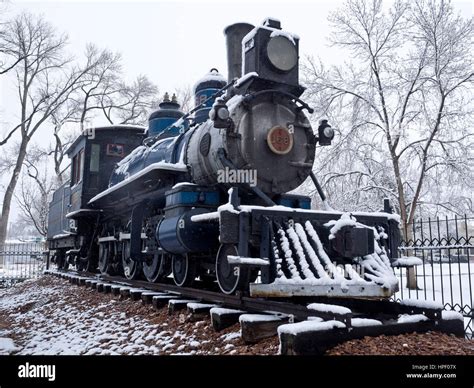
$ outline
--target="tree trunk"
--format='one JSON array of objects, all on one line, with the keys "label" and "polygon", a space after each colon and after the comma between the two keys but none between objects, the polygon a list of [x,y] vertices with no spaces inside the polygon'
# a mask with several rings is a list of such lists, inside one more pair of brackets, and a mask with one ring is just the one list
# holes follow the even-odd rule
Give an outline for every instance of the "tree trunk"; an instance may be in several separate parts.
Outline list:
[{"label": "tree trunk", "polygon": [[[419,288],[417,282],[416,271],[414,266],[412,267],[408,267],[406,270],[406,274],[407,280],[406,285],[407,289],[414,290],[418,290]],[[413,238],[412,230],[410,228],[408,223],[404,222],[404,231],[403,229],[405,241],[408,243],[409,240]],[[405,255],[409,256],[413,255],[413,251],[411,250],[407,250]]]},{"label": "tree trunk", "polygon": [[29,141],[27,138],[23,137],[15,167],[9,183],[7,187],[6,191],[4,195],[2,207],[2,214],[0,222],[0,244],[3,244],[5,242],[7,235],[7,231],[10,212],[11,204],[13,197],[14,192],[19,178],[26,155],[27,146]]},{"label": "tree trunk", "polygon": [[[407,242],[412,238],[412,234],[409,225],[409,221],[406,207],[405,206],[405,197],[403,187],[398,160],[394,150],[390,148],[392,163],[393,168],[397,187],[401,220],[401,226],[404,240]],[[407,283],[406,285],[408,289],[418,289],[417,280],[415,271],[414,267],[406,268]],[[406,255],[411,255],[411,251],[406,251]],[[388,145],[390,146],[390,142]]]},{"label": "tree trunk", "polygon": [[414,266],[410,267],[409,266],[406,270],[407,281],[406,285],[407,289],[414,290],[420,289],[418,287],[416,273],[416,271]]},{"label": "tree trunk", "polygon": [[63,174],[60,169],[59,166],[56,166],[55,170],[56,176],[56,181],[57,187],[58,187],[62,186],[64,182],[63,181]]}]

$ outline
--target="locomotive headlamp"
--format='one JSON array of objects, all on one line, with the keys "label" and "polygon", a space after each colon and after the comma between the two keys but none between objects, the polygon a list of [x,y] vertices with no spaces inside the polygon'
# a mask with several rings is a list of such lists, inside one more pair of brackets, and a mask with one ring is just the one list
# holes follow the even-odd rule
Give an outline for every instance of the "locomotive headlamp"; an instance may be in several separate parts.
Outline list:
[{"label": "locomotive headlamp", "polygon": [[270,62],[275,68],[283,72],[287,72],[294,68],[297,64],[298,60],[298,55],[297,50],[294,43],[292,43],[286,36],[278,35],[271,38],[267,44],[267,55]]},{"label": "locomotive headlamp", "polygon": [[228,108],[225,102],[222,98],[217,98],[209,114],[210,119],[214,121],[214,128],[229,128],[231,124],[230,115]]},{"label": "locomotive headlamp", "polygon": [[217,111],[217,117],[222,120],[227,120],[229,117],[229,112],[226,106],[221,106]]},{"label": "locomotive headlamp", "polygon": [[318,140],[320,145],[323,146],[331,145],[331,142],[335,135],[334,130],[328,123],[328,120],[321,120],[318,129],[318,135],[319,139]]},{"label": "locomotive headlamp", "polygon": [[331,139],[334,137],[334,129],[333,131],[332,127],[328,126],[329,127],[325,127],[323,131],[324,131],[324,136]]},{"label": "locomotive headlamp", "polygon": [[[257,26],[242,38],[242,73],[244,76],[252,73],[258,74],[249,83],[247,87],[249,90],[276,89],[288,92],[298,97],[303,93],[304,89],[299,83],[299,68],[298,64],[299,60],[299,39],[297,35],[282,30],[280,22],[274,19],[266,19],[262,26]],[[228,52],[234,52],[231,45]]]}]

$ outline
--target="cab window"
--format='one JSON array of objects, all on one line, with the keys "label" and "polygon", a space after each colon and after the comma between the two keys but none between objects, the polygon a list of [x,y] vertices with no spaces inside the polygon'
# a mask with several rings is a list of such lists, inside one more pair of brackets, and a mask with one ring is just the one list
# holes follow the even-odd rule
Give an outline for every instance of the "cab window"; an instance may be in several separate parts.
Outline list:
[{"label": "cab window", "polygon": [[92,144],[91,147],[91,153],[89,171],[92,172],[97,172],[99,171],[100,153],[100,145],[98,144]]},{"label": "cab window", "polygon": [[73,186],[80,182],[81,181],[83,176],[84,160],[84,149],[81,149],[73,158],[72,164],[73,168],[72,178],[71,182]]}]

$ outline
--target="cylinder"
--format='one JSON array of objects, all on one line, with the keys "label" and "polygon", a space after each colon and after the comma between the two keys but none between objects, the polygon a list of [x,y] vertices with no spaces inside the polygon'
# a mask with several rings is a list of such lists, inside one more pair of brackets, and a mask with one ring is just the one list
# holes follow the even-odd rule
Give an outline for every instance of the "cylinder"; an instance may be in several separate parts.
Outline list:
[{"label": "cylinder", "polygon": [[196,215],[209,213],[209,208],[193,208],[181,214],[164,217],[157,227],[155,236],[159,244],[166,252],[174,254],[180,254],[206,252],[217,248],[219,237],[219,226],[214,223],[196,223],[190,220],[192,216]]},{"label": "cylinder", "polygon": [[228,82],[230,82],[235,78],[240,78],[242,75],[242,41],[243,37],[249,33],[254,27],[253,25],[246,23],[236,23],[229,26],[225,28],[224,33],[226,37],[227,54],[228,72]]}]

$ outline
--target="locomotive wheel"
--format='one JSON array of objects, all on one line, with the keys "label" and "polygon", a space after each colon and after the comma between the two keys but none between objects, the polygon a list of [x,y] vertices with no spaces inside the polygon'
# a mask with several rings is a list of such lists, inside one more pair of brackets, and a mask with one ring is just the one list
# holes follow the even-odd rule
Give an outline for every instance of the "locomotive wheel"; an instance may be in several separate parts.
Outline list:
[{"label": "locomotive wheel", "polygon": [[66,271],[68,270],[70,262],[69,264],[69,262],[67,258],[68,257],[65,257],[62,264],[61,269],[62,269]]},{"label": "locomotive wheel", "polygon": [[150,282],[156,282],[170,275],[171,271],[171,261],[168,255],[156,253],[143,262],[143,273],[146,279]]},{"label": "locomotive wheel", "polygon": [[196,277],[197,271],[197,266],[194,260],[190,259],[189,255],[174,255],[172,261],[172,269],[174,281],[176,285],[183,287],[190,286],[194,281]]},{"label": "locomotive wheel", "polygon": [[87,271],[87,258],[77,257],[76,256],[75,261],[77,271],[82,272]]},{"label": "locomotive wheel", "polygon": [[58,250],[56,253],[56,261],[57,267],[58,269],[67,270],[69,266],[69,264],[66,256],[64,251],[62,250]]},{"label": "locomotive wheel", "polygon": [[98,263],[101,274],[105,275],[107,274],[112,275],[114,272],[111,257],[111,253],[113,252],[113,248],[109,242],[105,242],[107,243],[100,243],[99,246],[99,259]]},{"label": "locomotive wheel", "polygon": [[237,291],[244,290],[248,287],[250,277],[250,273],[249,269],[230,264],[228,262],[228,256],[238,256],[238,250],[234,245],[230,244],[221,245],[217,254],[216,263],[216,275],[219,286],[222,292],[226,294],[232,294]]},{"label": "locomotive wheel", "polygon": [[130,255],[130,240],[124,240],[122,247],[122,264],[125,277],[130,280],[137,279],[141,272],[141,263],[132,259]]}]

